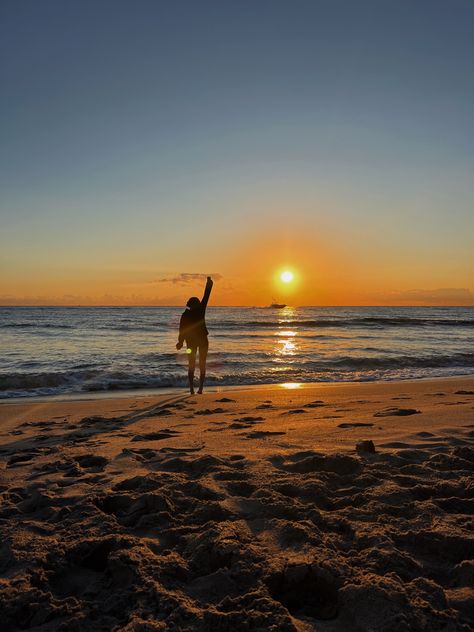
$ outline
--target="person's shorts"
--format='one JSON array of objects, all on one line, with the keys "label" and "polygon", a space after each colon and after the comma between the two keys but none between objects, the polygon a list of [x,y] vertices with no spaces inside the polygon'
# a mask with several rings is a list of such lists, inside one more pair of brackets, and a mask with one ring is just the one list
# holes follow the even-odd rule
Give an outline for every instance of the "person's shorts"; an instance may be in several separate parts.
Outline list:
[{"label": "person's shorts", "polygon": [[187,343],[187,348],[192,350],[191,351],[195,353],[199,350],[200,353],[202,351],[207,352],[208,350],[208,341],[207,337],[203,338],[202,338],[194,340],[188,340]]}]

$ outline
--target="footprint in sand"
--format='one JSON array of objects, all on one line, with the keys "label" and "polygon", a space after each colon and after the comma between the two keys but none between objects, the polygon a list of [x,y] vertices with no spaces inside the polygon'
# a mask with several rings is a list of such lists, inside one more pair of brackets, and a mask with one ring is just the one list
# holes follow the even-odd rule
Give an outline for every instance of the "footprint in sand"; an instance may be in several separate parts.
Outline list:
[{"label": "footprint in sand", "polygon": [[[307,412],[303,409],[299,408],[300,409],[291,409],[287,411],[286,410],[286,414],[300,414],[305,413]],[[284,412],[283,414],[285,414]]]},{"label": "footprint in sand", "polygon": [[234,403],[237,401],[235,400],[230,398],[224,397],[221,398],[214,401],[218,403]]},{"label": "footprint in sand", "polygon": [[86,454],[73,457],[76,462],[78,463],[81,468],[88,469],[101,470],[108,464],[108,459],[102,456],[95,455],[91,454]]},{"label": "footprint in sand", "polygon": [[474,395],[474,391],[466,390],[459,390],[455,392],[455,394],[462,395]]},{"label": "footprint in sand", "polygon": [[13,455],[7,462],[6,468],[8,468],[22,465],[26,465],[30,461],[37,456],[37,453],[25,453],[21,454]]},{"label": "footprint in sand", "polygon": [[30,514],[40,510],[50,508],[54,497],[47,492],[33,487],[23,489],[24,498],[25,499],[18,503],[18,507],[22,513]]},{"label": "footprint in sand", "polygon": [[80,420],[79,423],[82,426],[92,426],[97,424],[100,423],[108,421],[106,418],[99,416],[89,416],[91,417],[86,417]]},{"label": "footprint in sand", "polygon": [[323,620],[336,618],[339,610],[338,587],[337,581],[326,569],[304,563],[292,563],[287,565],[283,571],[278,571],[267,578],[268,589],[273,599],[283,605],[292,615],[299,616],[301,612],[310,617]]},{"label": "footprint in sand", "polygon": [[224,485],[231,496],[248,498],[257,490],[256,486],[245,481],[230,481]]},{"label": "footprint in sand", "polygon": [[185,447],[181,447],[177,448],[173,447],[163,447],[159,449],[159,453],[174,454],[180,454],[184,455],[189,453],[198,452],[202,450],[205,444],[199,446]]},{"label": "footprint in sand", "polygon": [[439,403],[441,404],[439,405],[450,406],[465,405],[470,403],[470,402],[460,400],[462,401],[444,402],[445,401]]},{"label": "footprint in sand", "polygon": [[323,472],[330,472],[342,475],[351,475],[359,472],[361,468],[359,461],[351,456],[340,454],[326,455],[311,451],[303,451],[284,457],[277,455],[269,459],[275,467],[298,473]]},{"label": "footprint in sand", "polygon": [[304,405],[304,408],[317,408],[325,406],[325,403],[321,400],[316,400],[312,402],[310,402]]},{"label": "footprint in sand", "polygon": [[348,423],[341,423],[336,427],[343,428],[347,428],[366,427],[370,427],[374,425],[373,423],[368,423],[358,422]]},{"label": "footprint in sand", "polygon": [[228,426],[231,429],[240,429],[249,428],[256,424],[264,422],[264,417],[258,417],[246,416],[238,419],[235,419],[233,423]]},{"label": "footprint in sand", "polygon": [[81,435],[70,435],[69,439],[71,439],[65,443],[68,445],[72,445],[77,444],[87,443],[89,439],[88,435],[83,436]]},{"label": "footprint in sand", "polygon": [[250,439],[256,439],[263,438],[271,436],[285,435],[286,433],[287,432],[273,431],[253,431],[245,435],[245,438]]},{"label": "footprint in sand", "polygon": [[151,475],[144,476],[138,475],[131,478],[125,479],[115,484],[112,488],[115,491],[131,491],[138,490],[143,491],[159,489],[162,487],[162,481],[155,478]]},{"label": "footprint in sand", "polygon": [[120,456],[131,456],[139,461],[149,461],[158,457],[157,451],[149,448],[134,449],[130,448],[123,448]]},{"label": "footprint in sand", "polygon": [[256,406],[256,410],[260,410],[269,409],[273,408],[272,404],[266,403]]},{"label": "footprint in sand", "polygon": [[43,422],[38,422],[31,424],[33,425],[40,428],[50,428],[55,425],[55,423],[50,421],[41,421]]},{"label": "footprint in sand", "polygon": [[167,439],[172,438],[177,435],[181,434],[181,432],[170,429],[164,429],[160,431],[136,435],[131,439],[132,442],[145,441],[154,441]]},{"label": "footprint in sand", "polygon": [[406,408],[389,407],[381,411],[374,413],[373,417],[397,416],[407,416],[415,414],[419,414],[422,412],[416,409]]},{"label": "footprint in sand", "polygon": [[226,412],[226,410],[222,408],[218,407],[219,408],[211,409],[203,409],[195,412],[196,415],[206,415],[217,414]]},{"label": "footprint in sand", "polygon": [[146,416],[153,417],[168,416],[173,414],[172,411],[166,408],[164,408]]}]

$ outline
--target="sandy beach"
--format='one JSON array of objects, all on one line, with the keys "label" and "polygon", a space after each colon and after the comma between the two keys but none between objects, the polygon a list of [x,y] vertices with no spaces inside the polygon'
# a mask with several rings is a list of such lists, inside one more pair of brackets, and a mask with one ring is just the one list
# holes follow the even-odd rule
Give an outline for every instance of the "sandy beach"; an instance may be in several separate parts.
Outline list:
[{"label": "sandy beach", "polygon": [[338,632],[468,631],[474,626],[473,497],[474,377],[443,380],[311,385],[295,388],[272,387],[211,392],[192,397],[184,393],[126,398],[0,403],[1,585],[0,617],[3,631],[24,630],[46,631],[263,630]]}]

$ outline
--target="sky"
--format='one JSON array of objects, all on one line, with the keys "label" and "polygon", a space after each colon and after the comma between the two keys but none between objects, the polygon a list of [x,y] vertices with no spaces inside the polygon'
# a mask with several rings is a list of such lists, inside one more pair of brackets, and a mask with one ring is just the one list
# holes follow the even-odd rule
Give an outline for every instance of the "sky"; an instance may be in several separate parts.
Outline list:
[{"label": "sky", "polygon": [[[467,0],[141,0],[1,0],[0,15],[0,305],[182,305],[190,295],[201,295],[206,275],[215,277],[213,305],[265,305],[274,300],[296,305],[474,305],[474,2]],[[291,270],[295,279],[286,285],[279,280],[280,271]]]}]

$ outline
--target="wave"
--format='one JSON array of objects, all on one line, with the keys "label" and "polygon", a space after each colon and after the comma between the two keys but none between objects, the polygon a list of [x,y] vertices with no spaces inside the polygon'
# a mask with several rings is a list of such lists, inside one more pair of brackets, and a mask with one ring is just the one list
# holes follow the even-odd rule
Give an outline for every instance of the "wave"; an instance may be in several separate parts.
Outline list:
[{"label": "wave", "polygon": [[[299,358],[294,361],[285,357],[280,362],[270,361],[256,361],[237,354],[224,358],[222,362],[210,361],[209,383],[230,385],[263,383],[287,381],[340,381],[346,379],[384,379],[395,372],[400,378],[412,371],[411,376],[425,377],[433,374],[433,370],[452,370],[459,373],[474,373],[474,352],[442,355],[363,357],[345,356],[310,359]],[[182,360],[178,366],[173,363],[158,364],[152,370],[144,366],[115,370],[103,369],[33,372],[19,372],[0,375],[0,397],[52,394],[66,392],[82,392],[162,388],[167,387],[186,386],[186,372]]]},{"label": "wave", "polygon": [[360,370],[369,369],[411,368],[429,368],[452,367],[472,367],[474,370],[474,353],[466,353],[442,355],[408,356],[384,357],[342,357],[329,361],[335,368],[346,367]]},{"label": "wave", "polygon": [[[377,317],[343,318],[307,319],[270,320],[253,320],[249,321],[224,319],[220,321],[216,319],[215,315],[208,315],[207,320],[208,328],[217,335],[229,335],[235,336],[234,332],[239,330],[243,332],[242,337],[250,336],[249,330],[293,328],[337,328],[360,327],[460,327],[474,327],[474,319],[436,319],[405,317]],[[111,331],[142,332],[156,333],[160,331],[177,330],[179,320],[175,321],[157,322],[152,325],[148,324],[128,324],[120,323],[112,325],[104,324],[98,324],[94,329]],[[253,336],[260,335],[254,331]]]},{"label": "wave", "polygon": [[32,390],[40,388],[47,388],[65,386],[72,386],[76,384],[84,383],[98,376],[101,371],[58,371],[56,372],[32,372],[24,373],[18,372],[5,375],[0,374],[0,391],[15,390]]},{"label": "wave", "polygon": [[[209,331],[217,336],[242,337],[260,337],[259,330],[278,330],[296,328],[300,329],[331,328],[364,328],[373,329],[410,327],[425,328],[469,328],[474,327],[474,319],[450,318],[378,317],[303,319],[273,320],[253,320],[249,321],[235,320],[228,320],[217,321],[214,315],[207,319]],[[131,333],[138,332],[156,334],[161,332],[176,331],[178,327],[178,320],[163,322],[158,321],[153,324],[133,323],[117,323],[113,324],[92,322],[71,324],[65,323],[17,322],[8,322],[0,323],[0,329],[13,329],[33,331],[52,330],[74,330],[83,329],[90,331],[126,332]]]},{"label": "wave", "polygon": [[[428,374],[424,371],[406,368],[402,370],[361,372],[353,371],[324,372],[317,374],[310,373],[306,374],[302,373],[298,374],[283,371],[271,374],[261,372],[236,374],[208,375],[205,382],[209,386],[234,386],[257,385],[291,383],[322,383],[348,382],[383,381],[454,376],[473,375],[474,367],[470,369],[452,369],[442,368],[434,369]],[[0,391],[0,398],[5,399],[80,393],[127,391],[156,390],[171,388],[187,388],[187,378],[182,373],[133,379],[129,377],[110,379],[105,378],[94,383],[88,383],[74,389],[61,387],[43,387],[24,389],[19,388]]]},{"label": "wave", "polygon": [[51,323],[47,323],[17,322],[6,323],[1,323],[0,328],[9,328],[30,329],[28,328],[37,329],[74,329],[75,325]]},{"label": "wave", "polygon": [[[208,322],[217,328],[240,328],[244,329],[266,327],[298,326],[315,327],[350,326],[445,326],[474,327],[474,318],[469,318],[447,315],[443,317],[378,315],[370,316],[339,316],[304,318],[295,318],[287,317],[268,319],[255,319],[248,320],[239,315],[234,318],[219,318],[220,312],[211,310],[208,313]],[[148,318],[144,319],[140,314],[135,318],[124,318],[114,319],[110,316],[106,318],[100,316],[93,318],[89,315],[85,315],[71,322],[63,322],[73,318],[56,318],[51,322],[43,322],[39,320],[16,320],[0,322],[0,328],[47,328],[70,329],[80,328],[125,331],[155,331],[160,328],[168,329],[176,327],[179,322],[180,310],[164,319],[158,315],[152,319]]]},{"label": "wave", "polygon": [[259,320],[243,322],[233,321],[226,321],[219,323],[210,322],[210,326],[226,329],[278,328],[305,327],[313,328],[320,327],[368,327],[366,326],[390,327],[474,327],[474,319],[435,319],[404,317],[363,317],[344,319],[337,318],[331,319],[304,320],[296,319],[268,321]]}]

